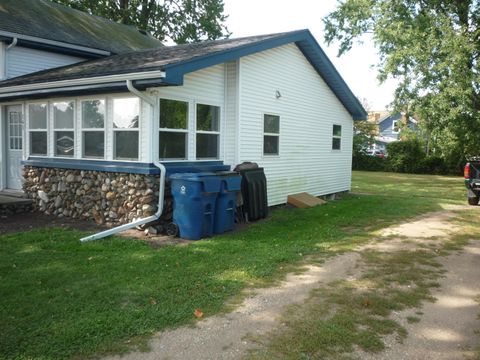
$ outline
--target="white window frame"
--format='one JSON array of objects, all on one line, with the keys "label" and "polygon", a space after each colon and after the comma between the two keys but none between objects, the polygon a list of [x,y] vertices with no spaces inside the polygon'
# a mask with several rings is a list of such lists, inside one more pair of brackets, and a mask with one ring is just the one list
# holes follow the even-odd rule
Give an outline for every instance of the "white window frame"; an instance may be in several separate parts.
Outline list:
[{"label": "white window frame", "polygon": [[[10,120],[10,113],[6,111],[7,106],[5,106],[5,110],[2,109],[5,113],[6,126],[7,140],[6,146],[8,150],[17,151],[24,151],[25,144],[25,140],[23,138],[23,126],[24,128],[23,121],[23,115],[21,112],[20,115],[19,122],[13,125],[16,127],[15,131],[15,135],[12,135]],[[13,149],[11,141],[13,138],[15,146]],[[20,129],[17,128],[20,127]],[[0,126],[1,128],[1,123]]]},{"label": "white window frame", "polygon": [[[194,150],[195,154],[194,156],[194,160],[199,161],[215,161],[220,159],[221,146],[222,136],[221,138],[222,130],[222,112],[223,110],[221,105],[215,104],[210,102],[196,101],[194,103],[194,122],[193,133],[192,135],[194,139]],[[218,131],[213,131],[197,130],[197,105],[203,105],[217,107],[219,110]],[[203,158],[197,158],[197,134],[215,135],[218,137],[217,144],[217,157]]]},{"label": "white window frame", "polygon": [[[265,112],[263,113],[262,114],[262,156],[265,157],[271,158],[272,157],[279,157],[280,155],[280,145],[281,123],[281,115],[270,112]],[[278,133],[273,133],[265,132],[265,118],[266,114],[268,116],[273,116],[278,117]],[[273,154],[274,153],[265,153],[265,136],[270,136],[278,138],[278,142],[277,140],[278,146],[277,153]]]},{"label": "white window frame", "polygon": [[[25,146],[27,153],[27,157],[50,157],[49,145],[50,143],[50,123],[49,118],[50,116],[49,101],[37,101],[33,102],[28,102],[25,107],[25,118],[27,118],[25,143],[29,146]],[[31,105],[46,105],[46,127],[43,129],[31,129],[30,125],[31,121],[30,116],[30,112],[29,110]],[[46,154],[32,154],[31,133],[34,132],[42,132],[46,133],[47,144],[46,145]]]},{"label": "white window frame", "polygon": [[[112,142],[112,161],[125,161],[138,162],[141,158],[141,126],[142,102],[140,98],[136,96],[132,95],[130,96],[116,96],[109,99],[106,101],[111,101],[111,120],[109,117],[107,121],[111,121],[112,137],[111,144]],[[121,100],[123,99],[136,99],[138,102],[138,115],[139,119],[137,128],[114,128],[115,104],[115,100]],[[138,139],[138,154],[137,158],[116,159],[116,132],[123,132],[125,131],[136,131]],[[108,104],[106,104],[106,109],[108,109]]]},{"label": "white window frame", "polygon": [[[95,160],[103,160],[107,159],[107,125],[109,121],[108,112],[108,99],[105,97],[96,97],[92,98],[82,98],[78,99],[78,104],[80,112],[80,117],[79,121],[80,125],[80,150],[80,155],[79,153],[81,159]],[[83,102],[94,101],[101,101],[104,100],[104,123],[103,128],[83,128]],[[104,142],[103,157],[85,156],[84,140],[84,136],[85,132],[103,132],[104,138]]]},{"label": "white window frame", "polygon": [[[337,123],[333,124],[332,125],[332,138],[331,147],[331,151],[338,152],[342,151],[343,146],[342,145],[342,140],[343,126],[340,124],[335,124]],[[339,139],[340,141],[340,148],[338,149],[334,149],[333,146],[333,139]],[[340,126],[340,136],[336,135],[334,135],[333,131],[335,126]]]},{"label": "white window frame", "polygon": [[[399,120],[393,120],[392,123],[392,134],[398,134],[400,131],[400,127],[399,129],[398,124]],[[395,128],[397,128],[397,131],[395,131]]]},{"label": "white window frame", "polygon": [[[77,113],[77,102],[75,98],[69,98],[67,99],[56,99],[49,102],[48,107],[50,111],[52,119],[51,129],[51,133],[48,137],[53,145],[52,155],[51,158],[57,158],[72,159],[76,158],[76,149],[77,137],[78,135],[76,129],[76,125],[77,121],[76,117]],[[56,128],[55,123],[55,104],[65,102],[73,102],[73,128]],[[56,155],[56,144],[55,135],[57,131],[73,132],[74,136],[73,151],[73,156],[60,156]]]},{"label": "white window frame", "polygon": [[[167,96],[160,96],[158,99],[159,112],[158,113],[158,118],[156,122],[158,131],[157,132],[159,138],[160,132],[181,133],[186,134],[185,147],[185,158],[160,158],[159,153],[159,148],[155,150],[154,156],[162,162],[172,162],[189,161],[190,157],[190,148],[191,132],[190,128],[191,120],[192,105],[192,101],[187,99]],[[160,109],[161,105],[161,100],[166,100],[183,102],[187,104],[187,115],[186,113],[187,120],[185,129],[165,128],[161,127]],[[160,143],[157,144],[160,146]]]}]

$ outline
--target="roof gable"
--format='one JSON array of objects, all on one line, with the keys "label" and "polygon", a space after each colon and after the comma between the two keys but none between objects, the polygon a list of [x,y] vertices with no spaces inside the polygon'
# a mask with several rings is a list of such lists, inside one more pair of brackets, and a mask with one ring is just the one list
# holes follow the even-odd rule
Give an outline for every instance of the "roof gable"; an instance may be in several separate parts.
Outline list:
[{"label": "roof gable", "polygon": [[[223,40],[211,41],[139,51],[89,61],[64,67],[40,72],[0,82],[0,93],[7,91],[6,87],[18,87],[29,85],[93,77],[144,72],[159,70],[165,72],[166,76],[161,79],[157,79],[157,85],[182,85],[185,74],[211,66],[291,43],[295,43],[310,63],[323,79],[355,120],[366,119],[367,113],[308,30],[301,30],[292,32]],[[151,80],[147,79],[134,82],[139,87],[151,85]]]},{"label": "roof gable", "polygon": [[55,3],[45,0],[2,0],[0,4],[0,34],[24,35],[31,37],[45,39],[57,42],[76,45],[106,51],[110,53],[124,53],[130,51],[157,47],[162,46],[161,42],[149,35],[141,33],[135,27],[121,24]]}]

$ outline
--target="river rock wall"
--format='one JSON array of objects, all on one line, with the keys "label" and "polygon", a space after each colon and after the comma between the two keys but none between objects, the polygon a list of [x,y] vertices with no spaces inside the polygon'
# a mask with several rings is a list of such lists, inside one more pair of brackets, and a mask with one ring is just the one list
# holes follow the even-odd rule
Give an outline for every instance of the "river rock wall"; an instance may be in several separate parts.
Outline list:
[{"label": "river rock wall", "polygon": [[[23,173],[24,180],[23,189],[29,198],[33,200],[33,206],[34,210],[58,217],[69,217],[89,220],[93,218],[98,224],[113,225],[127,223],[135,219],[153,215],[157,209],[159,184],[159,177],[154,175],[133,174],[82,170],[75,170],[26,166]],[[166,191],[168,205],[172,204],[169,200],[169,191],[167,187]],[[166,206],[166,214],[171,213],[168,206]]]}]

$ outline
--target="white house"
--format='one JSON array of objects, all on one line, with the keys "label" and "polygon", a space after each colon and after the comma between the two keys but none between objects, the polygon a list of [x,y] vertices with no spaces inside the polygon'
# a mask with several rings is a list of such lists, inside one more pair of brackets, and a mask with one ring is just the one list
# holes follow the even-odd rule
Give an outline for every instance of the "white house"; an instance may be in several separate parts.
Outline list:
[{"label": "white house", "polygon": [[[123,25],[45,0],[2,0],[0,8],[0,80],[8,79],[43,70],[68,65],[79,62],[137,50],[162,46],[161,42],[147,34],[139,32],[135,27]],[[23,143],[19,132],[23,131],[23,118],[15,115],[21,113],[15,105],[7,109],[11,115],[10,124],[2,124],[0,142],[0,161],[1,166],[0,188],[21,189],[21,178],[20,174]],[[13,143],[4,142],[9,136]]]},{"label": "white house", "polygon": [[151,211],[155,201],[148,188],[157,189],[158,160],[167,168],[167,175],[177,171],[216,170],[230,168],[244,161],[254,161],[264,168],[267,177],[269,205],[285,203],[289,194],[304,192],[321,195],[350,190],[353,121],[367,118],[367,114],[308,30],[157,48],[115,55],[23,76],[0,82],[1,124],[10,131],[4,132],[1,161],[2,175],[0,188],[20,188],[21,167],[9,162],[11,148],[20,147],[22,165],[26,167],[23,189],[39,202],[41,209],[51,213],[77,217],[90,217],[100,213],[113,222],[126,222]]}]

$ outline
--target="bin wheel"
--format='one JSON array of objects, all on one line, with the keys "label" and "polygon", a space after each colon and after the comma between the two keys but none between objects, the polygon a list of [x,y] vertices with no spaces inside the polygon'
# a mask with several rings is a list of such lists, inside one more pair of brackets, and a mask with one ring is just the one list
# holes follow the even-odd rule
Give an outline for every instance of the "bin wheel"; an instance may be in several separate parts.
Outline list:
[{"label": "bin wheel", "polygon": [[179,235],[179,230],[178,226],[174,223],[169,223],[166,229],[167,235],[176,237],[177,236]]}]

